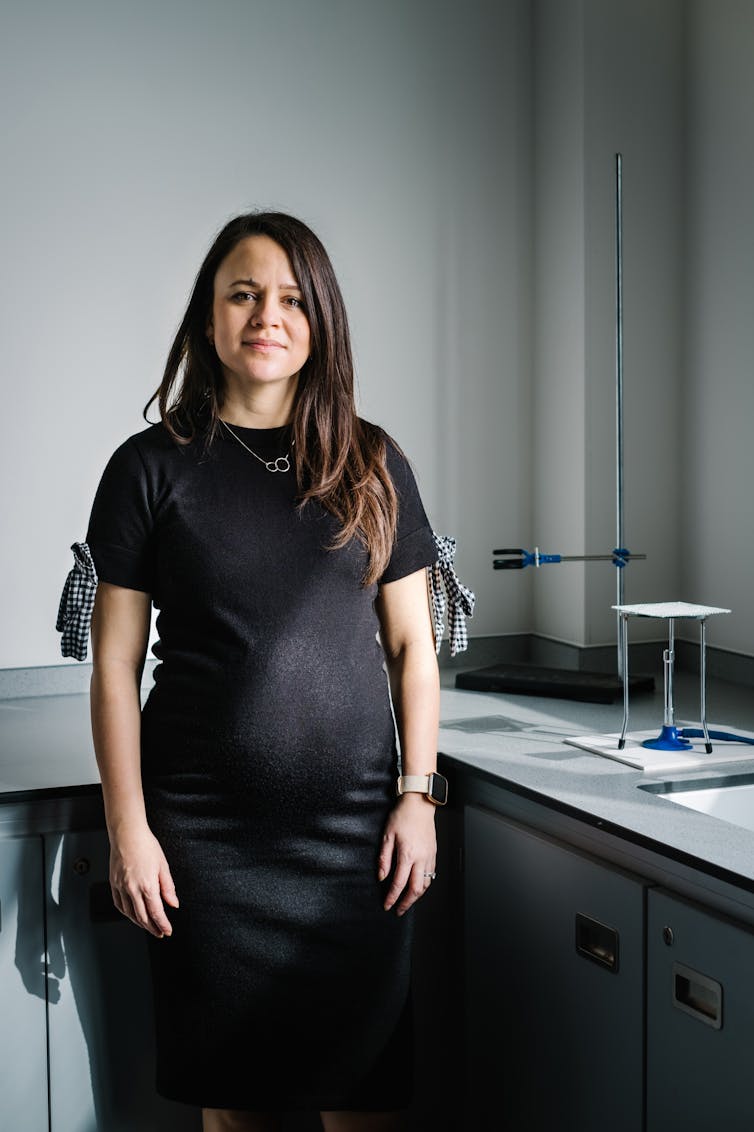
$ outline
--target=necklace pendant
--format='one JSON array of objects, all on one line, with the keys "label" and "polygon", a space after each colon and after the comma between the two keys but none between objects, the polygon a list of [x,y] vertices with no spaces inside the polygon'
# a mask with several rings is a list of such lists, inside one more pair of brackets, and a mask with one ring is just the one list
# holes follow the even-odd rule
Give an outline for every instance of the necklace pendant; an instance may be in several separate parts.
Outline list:
[{"label": "necklace pendant", "polygon": [[276,458],[275,460],[265,462],[266,469],[270,472],[286,472],[290,471],[290,461],[288,455],[287,455]]},{"label": "necklace pendant", "polygon": [[[290,456],[290,452],[273,460],[265,460],[251,449],[244,442],[230,427],[221,417],[220,422],[231,435],[248,452],[264,465],[265,469],[269,472],[287,472],[291,470]],[[296,443],[293,440],[292,445]]]}]

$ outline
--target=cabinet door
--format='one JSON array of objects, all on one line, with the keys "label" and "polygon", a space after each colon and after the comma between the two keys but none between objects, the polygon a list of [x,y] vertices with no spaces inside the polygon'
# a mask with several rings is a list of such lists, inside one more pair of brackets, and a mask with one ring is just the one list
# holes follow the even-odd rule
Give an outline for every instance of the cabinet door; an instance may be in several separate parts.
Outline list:
[{"label": "cabinet door", "polygon": [[47,837],[50,1071],[52,1132],[170,1132],[200,1128],[198,1110],[166,1101],[155,1094],[151,988],[145,933],[114,909],[108,881],[109,849],[105,831],[69,832]]},{"label": "cabinet door", "polygon": [[714,1128],[732,1132],[750,1132],[754,1125],[754,1093],[751,1082],[754,1059],[754,934],[748,929],[657,889],[649,894],[648,915],[647,1054],[647,1127],[650,1132],[677,1128],[687,1132],[707,1132]]},{"label": "cabinet door", "polygon": [[468,806],[465,812],[466,976],[467,1012],[467,1129],[524,1129],[533,1132],[573,1129],[579,1132],[636,1132],[643,1127],[643,1003],[644,891],[642,882],[484,810]]},{"label": "cabinet door", "polygon": [[437,877],[414,911],[414,932],[412,962],[412,992],[415,1034],[414,1057],[414,1097],[407,1120],[411,1132],[457,1132],[462,1126],[463,1046],[462,948],[462,878],[460,866],[462,845],[462,813],[444,807],[437,812]]},{"label": "cabinet door", "polygon": [[42,838],[30,836],[0,840],[0,1071],[3,1077],[0,1092],[0,1128],[23,1130],[27,1132],[48,1132],[47,1048],[45,999],[43,870]]}]

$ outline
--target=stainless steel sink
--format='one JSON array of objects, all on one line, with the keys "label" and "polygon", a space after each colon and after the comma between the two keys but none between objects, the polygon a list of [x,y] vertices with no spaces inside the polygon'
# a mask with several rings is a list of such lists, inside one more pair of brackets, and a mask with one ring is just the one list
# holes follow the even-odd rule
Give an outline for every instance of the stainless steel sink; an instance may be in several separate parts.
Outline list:
[{"label": "stainless steel sink", "polygon": [[662,797],[674,803],[709,815],[754,832],[754,774],[749,773],[682,781],[640,784],[639,788]]}]

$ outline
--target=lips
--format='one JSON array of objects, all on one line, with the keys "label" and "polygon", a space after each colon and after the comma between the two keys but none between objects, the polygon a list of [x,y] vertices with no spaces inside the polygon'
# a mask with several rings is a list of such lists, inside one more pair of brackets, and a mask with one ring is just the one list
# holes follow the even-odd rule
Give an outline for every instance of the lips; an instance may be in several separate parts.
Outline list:
[{"label": "lips", "polygon": [[274,350],[284,348],[282,344],[278,342],[270,340],[251,340],[249,341],[244,341],[243,345],[265,352]]}]

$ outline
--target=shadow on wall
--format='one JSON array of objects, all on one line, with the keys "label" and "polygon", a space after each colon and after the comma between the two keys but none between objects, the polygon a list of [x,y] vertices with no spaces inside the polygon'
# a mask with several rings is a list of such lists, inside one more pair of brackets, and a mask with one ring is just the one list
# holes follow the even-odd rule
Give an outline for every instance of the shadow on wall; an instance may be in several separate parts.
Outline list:
[{"label": "shadow on wall", "polygon": [[[169,1102],[155,1094],[151,990],[145,934],[122,916],[113,905],[108,878],[109,847],[105,831],[76,831],[45,836],[44,870],[47,935],[47,981],[51,1111],[53,1127],[74,1132],[196,1132],[202,1127],[198,1109]],[[44,965],[37,950],[25,942],[39,902],[26,887],[27,897],[19,902],[16,964],[29,994],[45,998]]]}]

